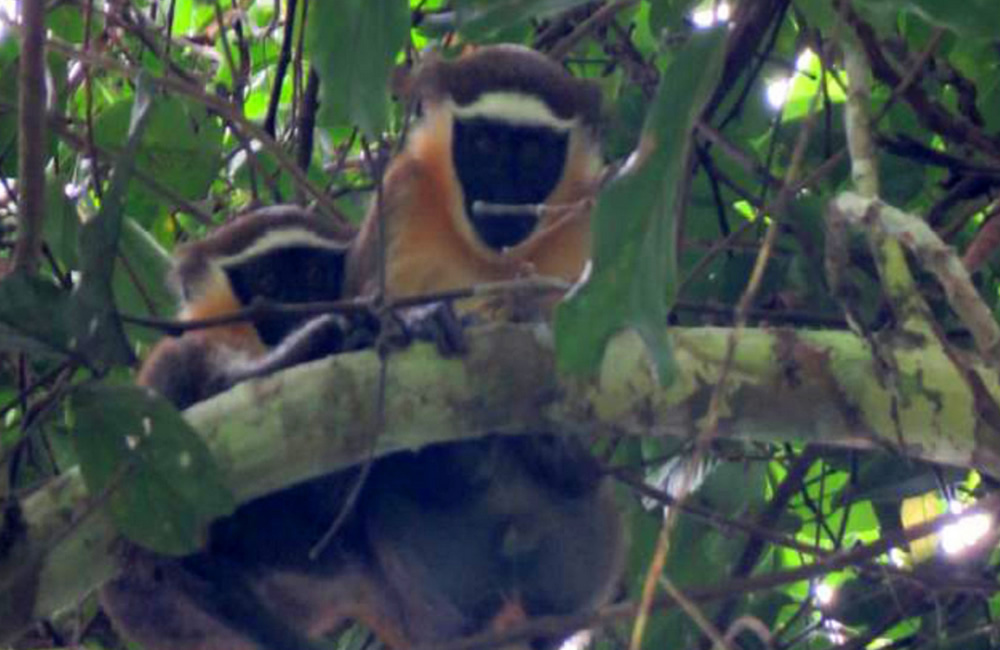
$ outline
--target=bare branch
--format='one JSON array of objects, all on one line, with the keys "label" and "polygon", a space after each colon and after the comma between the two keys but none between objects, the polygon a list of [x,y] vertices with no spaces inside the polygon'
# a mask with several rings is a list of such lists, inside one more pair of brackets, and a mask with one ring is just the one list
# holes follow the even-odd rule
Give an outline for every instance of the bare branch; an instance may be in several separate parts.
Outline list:
[{"label": "bare branch", "polygon": [[45,48],[45,2],[21,2],[22,33],[19,80],[19,169],[18,200],[19,232],[14,254],[14,268],[32,272],[37,268],[41,252],[44,211],[46,146],[45,141],[46,92],[44,52]]}]

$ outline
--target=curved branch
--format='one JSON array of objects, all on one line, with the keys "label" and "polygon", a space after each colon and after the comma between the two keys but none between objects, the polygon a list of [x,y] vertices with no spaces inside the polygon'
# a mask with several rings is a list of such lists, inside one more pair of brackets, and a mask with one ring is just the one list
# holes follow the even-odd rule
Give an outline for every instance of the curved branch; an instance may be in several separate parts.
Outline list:
[{"label": "curved branch", "polygon": [[[338,355],[239,386],[188,411],[186,415],[207,441],[236,496],[241,502],[365,460],[373,447],[377,456],[434,443],[494,434],[513,435],[535,432],[588,433],[688,437],[696,434],[719,376],[729,331],[723,328],[671,329],[680,373],[672,385],[660,388],[639,336],[626,332],[612,341],[597,379],[586,383],[557,376],[550,332],[547,326],[497,325],[468,331],[469,353],[458,359],[442,359],[431,345],[416,344],[390,358],[385,403],[385,432],[371,445],[378,418],[373,397],[379,382],[379,358],[371,352]],[[813,442],[857,448],[882,448],[929,461],[971,466],[1000,477],[1000,436],[976,415],[974,394],[945,352],[933,345],[897,349],[899,372],[909,378],[907,400],[893,404],[892,388],[881,385],[865,341],[847,332],[744,329],[729,372],[720,409],[719,436],[757,440]],[[102,512],[86,517],[89,501],[77,473],[69,473],[24,501],[24,535],[14,542],[0,567],[0,638],[8,637],[32,621],[74,604],[80,596],[112,576],[115,532]],[[995,399],[1000,395],[997,377],[982,364],[972,368]]]}]

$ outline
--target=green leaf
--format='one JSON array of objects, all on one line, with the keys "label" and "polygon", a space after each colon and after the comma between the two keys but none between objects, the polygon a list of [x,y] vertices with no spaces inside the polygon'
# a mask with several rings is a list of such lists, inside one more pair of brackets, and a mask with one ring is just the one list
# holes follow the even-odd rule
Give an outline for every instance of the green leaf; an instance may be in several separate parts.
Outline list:
[{"label": "green leaf", "polygon": [[995,40],[1000,23],[1000,3],[995,0],[963,0],[959,6],[952,0],[859,0],[859,4],[867,6],[871,10],[886,13],[890,12],[907,11],[915,14],[933,24],[949,29],[963,36]]},{"label": "green leaf", "polygon": [[636,330],[652,353],[661,383],[669,384],[675,371],[672,351],[666,333],[667,312],[676,294],[675,222],[676,191],[682,179],[690,132],[721,71],[725,29],[717,29],[694,36],[664,75],[648,115],[635,165],[601,192],[593,217],[594,245],[593,270],[588,280],[569,300],[559,306],[556,316],[557,356],[561,369],[578,374],[592,373],[600,363],[608,339],[619,329],[630,327]]},{"label": "green leaf", "polygon": [[684,19],[691,13],[693,7],[698,4],[698,0],[649,0],[650,7],[649,18],[649,28],[656,37],[665,30],[682,28]]},{"label": "green leaf", "polygon": [[20,272],[13,272],[0,279],[0,350],[60,356],[72,355],[71,334],[69,327],[70,295],[48,281],[36,276],[26,275]]},{"label": "green leaf", "polygon": [[940,488],[941,484],[955,484],[963,478],[965,472],[954,468],[934,467],[921,463],[900,463],[898,457],[889,454],[871,452],[857,460],[854,470],[856,477],[848,490],[835,492],[835,503],[842,503],[847,496],[854,502],[868,500],[891,504],[894,508],[904,499],[922,494]]},{"label": "green leaf", "polygon": [[406,0],[342,0],[338,2],[313,3],[307,29],[306,40],[308,51],[321,79],[321,105],[319,122],[329,127],[356,123],[369,138],[380,137],[388,120],[389,79],[397,54],[405,46],[409,31],[410,14]]},{"label": "green leaf", "polygon": [[481,40],[489,36],[527,23],[532,20],[540,19],[589,2],[589,0],[459,0],[455,3],[456,9],[456,21],[461,32],[471,40]]},{"label": "green leaf", "polygon": [[43,223],[45,242],[56,259],[67,269],[76,269],[78,265],[77,247],[80,221],[74,205],[66,196],[65,189],[66,179],[60,176],[50,176],[46,177],[45,216]]},{"label": "green leaf", "polygon": [[[205,197],[222,164],[222,147],[224,132],[220,121],[195,102],[182,98],[158,94],[152,97],[149,122],[142,136],[140,149],[135,160],[136,168],[159,185],[186,200],[198,200]],[[95,143],[99,148],[115,153],[120,152],[126,144],[134,99],[121,99],[100,113],[95,123]],[[124,212],[148,227],[162,211],[165,198],[140,181],[128,187]]]},{"label": "green leaf", "polygon": [[[68,5],[56,7],[46,14],[46,27],[51,30],[53,34],[62,39],[72,43],[82,43],[85,31],[85,10],[81,11],[81,8]],[[94,11],[93,18],[96,23],[91,28],[95,33],[100,33],[103,25],[103,21],[100,12]]]},{"label": "green leaf", "polygon": [[[170,267],[170,257],[151,235],[132,219],[126,219],[123,224],[119,246],[120,256],[112,281],[116,303],[122,312],[131,315],[141,315],[162,317],[171,315],[176,309],[176,298],[168,288],[167,277]],[[150,343],[161,337],[158,332],[143,327],[125,326],[130,339]]]},{"label": "green leaf", "polygon": [[133,357],[115,306],[112,283],[123,217],[126,192],[132,176],[144,129],[149,122],[151,101],[148,87],[140,78],[131,120],[128,141],[123,152],[118,156],[108,189],[104,196],[99,213],[80,228],[80,252],[81,278],[72,298],[73,327],[77,346],[93,364],[100,366],[131,362]]},{"label": "green leaf", "polygon": [[18,115],[17,105],[18,97],[18,77],[19,41],[10,34],[0,39],[0,175],[7,177],[16,177],[18,173],[18,153],[17,149]]},{"label": "green leaf", "polygon": [[191,553],[202,545],[204,529],[215,519],[230,514],[235,507],[235,501],[208,449],[196,433],[170,404],[147,389],[134,386],[93,384],[73,390],[70,403],[74,429],[74,441],[83,476],[89,491],[96,498],[107,498],[107,505],[120,531],[132,541],[160,553],[179,555]]},{"label": "green leaf", "polygon": [[825,33],[834,29],[838,19],[836,10],[829,0],[798,0],[796,7],[803,15],[809,26],[815,29],[820,29]]}]

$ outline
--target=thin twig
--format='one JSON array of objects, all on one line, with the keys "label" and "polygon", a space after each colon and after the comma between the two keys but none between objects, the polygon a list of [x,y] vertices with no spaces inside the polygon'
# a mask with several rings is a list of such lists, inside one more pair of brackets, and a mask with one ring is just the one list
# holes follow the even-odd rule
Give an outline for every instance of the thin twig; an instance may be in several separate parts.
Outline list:
[{"label": "thin twig", "polygon": [[[260,142],[264,150],[273,156],[276,162],[307,195],[316,202],[321,213],[330,218],[330,225],[338,230],[339,234],[348,237],[354,235],[355,229],[332,201],[320,188],[316,187],[292,157],[272,138],[261,128],[248,119],[230,103],[223,99],[205,92],[201,87],[177,77],[147,76],[151,82],[169,91],[177,92],[196,100],[221,116],[241,133]],[[130,77],[136,76],[139,72],[135,68],[108,57],[83,51],[58,39],[52,38],[47,41],[48,46],[68,57],[81,62],[111,70]]]},{"label": "thin twig", "polygon": [[230,90],[230,96],[239,106],[238,82],[237,84],[238,75],[237,68],[232,53],[228,38],[226,21],[219,0],[215,0],[213,4],[216,19],[218,26],[218,31],[221,42],[221,48],[223,51],[224,59],[229,70],[230,78],[233,84]]},{"label": "thin twig", "polygon": [[513,204],[495,203],[478,200],[473,202],[472,211],[476,217],[491,217],[502,218],[514,215],[532,216],[541,219],[551,214],[560,214],[590,208],[595,203],[594,199],[586,198],[572,203],[562,204]]},{"label": "thin twig", "polygon": [[665,506],[679,509],[684,513],[697,518],[728,536],[733,531],[739,531],[752,538],[766,541],[777,546],[797,551],[803,554],[815,557],[824,557],[831,552],[818,546],[800,542],[791,537],[775,532],[770,528],[757,523],[724,516],[709,508],[681,500],[634,477],[630,473],[620,470],[613,470],[612,477],[644,496],[652,499]]},{"label": "thin twig", "polygon": [[700,607],[690,599],[665,575],[660,575],[659,582],[667,594],[678,606],[712,642],[714,649],[733,650],[733,646],[727,641],[711,621],[705,616]]},{"label": "thin twig", "polygon": [[[375,311],[372,298],[361,298],[303,303],[276,303],[263,300],[255,300],[248,306],[221,316],[191,320],[177,320],[122,314],[118,314],[123,321],[138,326],[161,330],[170,335],[179,335],[185,332],[241,322],[254,321],[280,315],[313,316],[331,313],[354,313]],[[438,302],[446,302],[476,297],[483,297],[518,292],[564,293],[570,289],[570,283],[554,278],[538,277],[478,284],[473,286],[391,299],[386,302],[385,309],[392,310],[403,309]]]},{"label": "thin twig", "polygon": [[276,137],[276,121],[284,80],[291,62],[295,20],[298,0],[288,0],[286,5],[285,18],[280,54],[276,65],[274,78],[263,128],[272,138]]},{"label": "thin twig", "polygon": [[566,57],[575,46],[587,36],[614,19],[617,13],[632,5],[636,4],[637,0],[618,0],[602,7],[579,25],[568,35],[554,45],[547,55],[558,61]]}]

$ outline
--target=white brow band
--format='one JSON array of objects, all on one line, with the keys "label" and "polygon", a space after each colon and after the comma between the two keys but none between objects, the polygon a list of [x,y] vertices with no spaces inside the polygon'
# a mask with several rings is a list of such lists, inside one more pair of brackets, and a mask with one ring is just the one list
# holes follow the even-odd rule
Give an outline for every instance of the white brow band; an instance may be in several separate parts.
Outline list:
[{"label": "white brow band", "polygon": [[259,237],[248,247],[233,256],[220,257],[217,262],[220,266],[227,266],[240,263],[270,249],[300,245],[309,248],[322,248],[332,250],[343,250],[344,244],[317,235],[308,229],[298,228],[289,228],[269,231]]},{"label": "white brow band", "polygon": [[534,96],[515,92],[492,92],[483,94],[471,104],[460,106],[451,102],[451,111],[459,118],[490,118],[516,124],[544,126],[559,130],[570,130],[579,123],[577,119],[566,119],[557,117],[546,103]]}]

